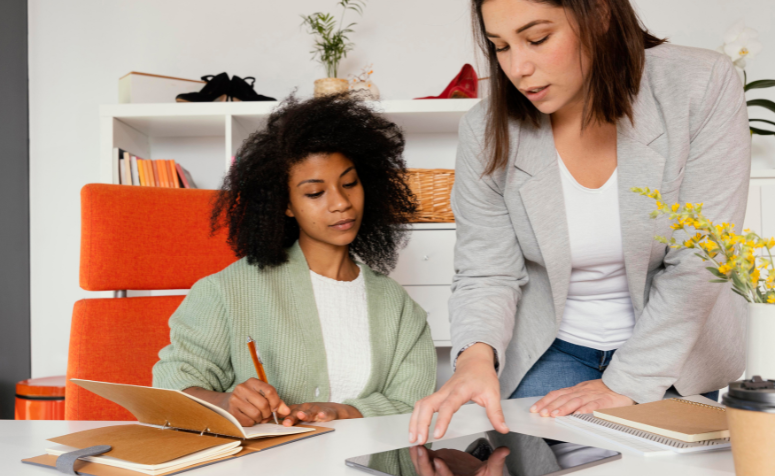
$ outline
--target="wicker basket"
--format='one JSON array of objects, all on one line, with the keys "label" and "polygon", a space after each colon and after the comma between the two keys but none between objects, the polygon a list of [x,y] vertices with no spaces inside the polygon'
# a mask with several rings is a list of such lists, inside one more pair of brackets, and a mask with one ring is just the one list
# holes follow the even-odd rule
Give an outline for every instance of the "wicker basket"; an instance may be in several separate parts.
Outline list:
[{"label": "wicker basket", "polygon": [[322,97],[328,95],[336,94],[348,91],[349,87],[349,83],[346,79],[336,78],[322,78],[314,81],[314,97]]},{"label": "wicker basket", "polygon": [[454,169],[407,169],[407,181],[417,200],[418,206],[418,211],[409,221],[417,223],[445,223],[454,222],[454,217],[450,203],[450,196],[454,182],[455,173]]}]

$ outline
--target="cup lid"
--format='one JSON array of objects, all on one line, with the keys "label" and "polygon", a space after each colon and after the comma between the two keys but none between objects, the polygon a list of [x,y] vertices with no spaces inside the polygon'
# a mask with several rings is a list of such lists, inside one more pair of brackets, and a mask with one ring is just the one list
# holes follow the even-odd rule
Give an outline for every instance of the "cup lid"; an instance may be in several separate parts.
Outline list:
[{"label": "cup lid", "polygon": [[751,379],[730,383],[728,393],[723,396],[722,403],[728,407],[737,409],[775,413],[775,380],[764,380],[759,376],[755,376]]}]

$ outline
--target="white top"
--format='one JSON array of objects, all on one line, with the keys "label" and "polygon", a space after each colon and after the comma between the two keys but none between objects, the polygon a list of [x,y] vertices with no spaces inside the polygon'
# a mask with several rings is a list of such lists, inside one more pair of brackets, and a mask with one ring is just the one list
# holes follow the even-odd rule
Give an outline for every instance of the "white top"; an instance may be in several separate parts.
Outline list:
[{"label": "white top", "polygon": [[567,299],[558,335],[559,339],[578,345],[605,351],[617,349],[631,336],[635,321],[625,270],[619,211],[617,177],[616,169],[604,185],[598,189],[589,189],[579,184],[565,166],[558,153],[558,158],[568,226],[572,269]]},{"label": "white top", "polygon": [[325,346],[330,387],[329,402],[342,403],[346,400],[357,398],[365,387],[371,374],[371,351],[367,301],[364,279],[362,269],[354,281],[339,281],[325,277],[310,271],[311,278]]}]

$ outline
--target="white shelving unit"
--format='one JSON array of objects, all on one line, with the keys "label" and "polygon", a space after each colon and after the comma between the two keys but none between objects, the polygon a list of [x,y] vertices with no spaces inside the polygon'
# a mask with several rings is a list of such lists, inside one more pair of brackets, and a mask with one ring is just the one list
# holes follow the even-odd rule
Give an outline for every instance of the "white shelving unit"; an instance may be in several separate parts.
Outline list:
[{"label": "white shelving unit", "polygon": [[[269,115],[278,102],[237,102],[233,103],[136,104],[105,105],[100,108],[101,140],[100,158],[102,183],[118,183],[118,172],[112,156],[113,147],[119,147],[145,159],[174,159],[189,170],[200,188],[218,188],[237,150],[249,134],[264,127]],[[401,253],[398,265],[392,275],[428,313],[434,341],[438,347],[450,346],[447,306],[453,270],[454,224],[416,224],[409,244]],[[457,139],[458,124],[463,115],[480,100],[474,99],[454,99],[450,100],[403,100],[372,102],[373,107],[403,129],[406,140],[405,160],[410,168],[454,168]],[[747,216],[743,225],[767,236],[775,236],[775,216],[765,204],[775,204],[775,170],[752,170]]]},{"label": "white shelving unit", "polygon": [[[105,183],[118,183],[118,168],[113,158],[113,148],[118,147],[145,159],[173,159],[190,171],[199,188],[218,188],[239,147],[251,133],[264,127],[271,112],[279,103],[273,102],[237,102],[233,103],[135,104],[103,105],[100,109],[101,142],[100,155],[100,180]],[[455,237],[453,224],[418,224],[414,226],[409,244],[401,253],[397,268],[392,275],[427,312],[435,344],[439,347],[450,346],[450,339],[447,306],[453,272],[452,262]],[[448,100],[409,100],[370,102],[374,109],[402,128],[406,141],[405,158],[410,168],[454,168],[459,120],[479,100],[473,99]]]},{"label": "white shelving unit", "polygon": [[[117,146],[143,158],[159,158],[174,159],[190,170],[198,184],[202,181],[202,188],[216,188],[237,150],[250,133],[262,128],[277,102],[236,102],[232,103],[134,104],[105,105],[100,108],[101,125],[101,181],[108,183],[117,183],[117,167],[111,160],[112,149]],[[442,168],[453,168],[458,121],[479,100],[473,99],[449,100],[409,100],[372,102],[373,107],[404,130],[407,142],[406,157],[409,167]]]}]

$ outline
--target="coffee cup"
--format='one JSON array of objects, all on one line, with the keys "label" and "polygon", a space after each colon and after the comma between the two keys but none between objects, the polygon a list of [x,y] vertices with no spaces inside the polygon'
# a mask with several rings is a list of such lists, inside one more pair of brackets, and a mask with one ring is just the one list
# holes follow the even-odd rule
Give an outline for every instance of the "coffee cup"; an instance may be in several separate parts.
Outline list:
[{"label": "coffee cup", "polygon": [[730,384],[728,393],[723,396],[722,402],[727,408],[727,415],[736,475],[741,476],[773,476],[775,468],[775,380],[764,380],[757,375],[750,380],[737,381]]}]

